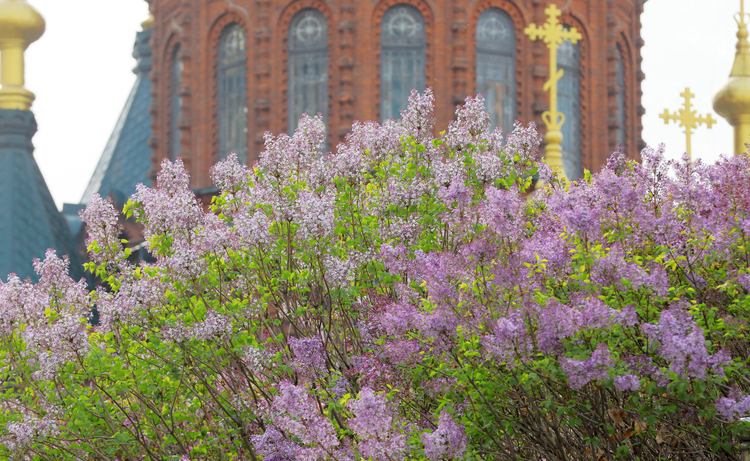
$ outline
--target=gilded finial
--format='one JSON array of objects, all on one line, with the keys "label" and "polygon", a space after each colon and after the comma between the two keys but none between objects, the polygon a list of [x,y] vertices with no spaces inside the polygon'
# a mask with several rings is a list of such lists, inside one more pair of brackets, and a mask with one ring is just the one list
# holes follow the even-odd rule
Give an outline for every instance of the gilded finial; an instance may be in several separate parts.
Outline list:
[{"label": "gilded finial", "polygon": [[735,156],[746,152],[745,144],[750,142],[750,42],[748,42],[748,15],[745,11],[744,0],[740,0],[740,12],[734,15],[738,28],[737,35],[738,41],[736,47],[735,60],[731,71],[729,80],[715,95],[713,105],[715,111],[729,122],[734,128],[734,150]]},{"label": "gilded finial", "polygon": [[744,0],[740,0],[740,12],[735,14],[735,20],[738,26],[738,31],[736,35],[738,39],[738,42],[736,46],[736,55],[734,64],[729,76],[750,76],[750,42],[748,42],[748,27],[747,16],[744,7]]},{"label": "gilded finial", "polygon": [[8,109],[29,110],[34,99],[34,94],[24,88],[24,52],[29,45],[41,37],[45,29],[45,22],[41,15],[24,0],[0,0],[0,109]]},{"label": "gilded finial", "polygon": [[659,115],[667,125],[670,120],[680,123],[680,127],[685,127],[686,143],[686,151],[691,157],[691,140],[692,130],[696,129],[701,123],[706,124],[709,129],[713,126],[711,125],[716,122],[709,113],[706,117],[699,116],[692,106],[691,99],[696,96],[690,92],[689,88],[685,88],[685,90],[681,95],[684,99],[684,108],[679,110],[679,113],[671,114],[666,108],[663,114]]}]

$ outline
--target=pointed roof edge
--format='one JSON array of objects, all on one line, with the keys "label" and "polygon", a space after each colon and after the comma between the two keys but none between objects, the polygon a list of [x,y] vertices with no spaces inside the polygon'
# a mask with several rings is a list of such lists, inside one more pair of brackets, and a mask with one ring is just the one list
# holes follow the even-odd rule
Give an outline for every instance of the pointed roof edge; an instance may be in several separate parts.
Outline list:
[{"label": "pointed roof edge", "polygon": [[108,170],[114,153],[120,140],[123,129],[131,113],[131,109],[140,85],[143,78],[148,78],[148,75],[139,74],[130,93],[107,144],[87,186],[81,199],[81,204],[88,204],[93,194],[98,192],[104,178]]}]

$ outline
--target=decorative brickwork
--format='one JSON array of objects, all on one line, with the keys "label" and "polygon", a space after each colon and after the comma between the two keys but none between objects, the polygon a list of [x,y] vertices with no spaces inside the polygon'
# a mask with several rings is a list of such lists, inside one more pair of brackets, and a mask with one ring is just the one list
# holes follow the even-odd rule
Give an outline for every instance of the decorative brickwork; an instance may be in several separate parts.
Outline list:
[{"label": "decorative brickwork", "polygon": [[247,35],[248,158],[252,164],[262,150],[264,131],[281,132],[288,127],[288,27],[295,14],[305,8],[317,8],[328,22],[329,145],[333,147],[344,138],[354,120],[380,120],[380,22],[387,9],[398,4],[411,4],[423,14],[426,31],[426,85],[434,89],[437,99],[436,113],[442,130],[454,114],[455,106],[476,90],[476,24],[481,13],[490,6],[505,11],[513,21],[516,38],[516,117],[523,122],[535,121],[542,129],[541,113],[548,108],[548,96],[542,89],[548,77],[548,52],[542,42],[531,42],[523,31],[530,23],[545,23],[544,9],[553,2],[563,11],[561,22],[577,27],[584,37],[581,43],[581,127],[582,165],[589,170],[599,169],[613,149],[619,124],[615,121],[617,48],[622,54],[625,83],[625,133],[627,154],[634,159],[642,147],[641,60],[640,16],[645,0],[242,0],[151,0],[151,10],[155,17],[153,38],[154,66],[151,76],[153,87],[153,166],[157,168],[161,158],[169,156],[171,52],[178,41],[182,47],[178,55],[184,63],[181,153],[191,173],[195,189],[210,186],[209,168],[218,157],[217,88],[218,42],[223,28],[232,23],[241,24]]}]

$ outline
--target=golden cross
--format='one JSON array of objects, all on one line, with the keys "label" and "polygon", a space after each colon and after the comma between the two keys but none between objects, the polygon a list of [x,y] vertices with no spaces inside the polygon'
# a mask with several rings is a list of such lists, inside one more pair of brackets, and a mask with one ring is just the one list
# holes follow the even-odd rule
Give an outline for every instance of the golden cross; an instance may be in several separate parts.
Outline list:
[{"label": "golden cross", "polygon": [[671,120],[680,123],[680,126],[685,128],[687,153],[691,156],[691,138],[692,130],[696,129],[701,123],[705,123],[709,129],[717,121],[713,119],[709,113],[707,117],[698,116],[696,111],[692,109],[691,99],[696,96],[690,92],[689,87],[680,95],[685,99],[684,108],[679,110],[679,114],[677,113],[670,115],[668,109],[665,109],[663,114],[658,116],[664,120],[666,125]]},{"label": "golden cross", "polygon": [[523,31],[533,40],[543,40],[548,46],[550,53],[550,78],[544,85],[544,91],[549,91],[550,97],[550,110],[543,113],[542,118],[547,128],[547,132],[545,136],[545,157],[549,165],[565,177],[562,161],[562,148],[561,144],[563,136],[560,130],[565,121],[565,115],[557,111],[557,83],[563,75],[563,70],[557,68],[557,50],[563,42],[569,40],[573,45],[583,38],[575,27],[567,29],[558,21],[561,12],[554,3],[544,10],[549,19],[541,28],[532,23]]}]

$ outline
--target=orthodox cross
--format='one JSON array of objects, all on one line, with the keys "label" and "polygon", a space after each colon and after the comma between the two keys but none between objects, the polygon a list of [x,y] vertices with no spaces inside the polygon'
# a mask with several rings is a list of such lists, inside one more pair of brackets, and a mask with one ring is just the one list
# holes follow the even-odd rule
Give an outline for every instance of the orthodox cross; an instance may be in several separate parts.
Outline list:
[{"label": "orthodox cross", "polygon": [[550,79],[544,84],[544,91],[549,91],[550,97],[550,110],[543,113],[542,118],[547,128],[545,139],[545,157],[548,164],[560,174],[565,175],[562,162],[562,148],[561,144],[563,137],[561,128],[565,121],[565,115],[557,111],[557,83],[563,75],[563,70],[557,68],[557,50],[563,42],[569,40],[573,45],[582,39],[582,35],[573,27],[567,30],[559,21],[560,11],[554,3],[544,10],[548,18],[547,22],[541,27],[532,24],[523,31],[533,40],[544,40],[550,52]]},{"label": "orthodox cross", "polygon": [[690,100],[696,96],[690,92],[688,87],[681,95],[684,99],[684,108],[679,110],[679,113],[671,114],[670,116],[668,109],[665,109],[663,114],[658,116],[664,120],[666,125],[671,120],[680,123],[680,126],[685,128],[686,142],[686,152],[691,156],[691,138],[692,130],[696,129],[701,123],[705,123],[709,129],[717,121],[713,119],[709,113],[707,117],[699,116],[693,108]]}]

